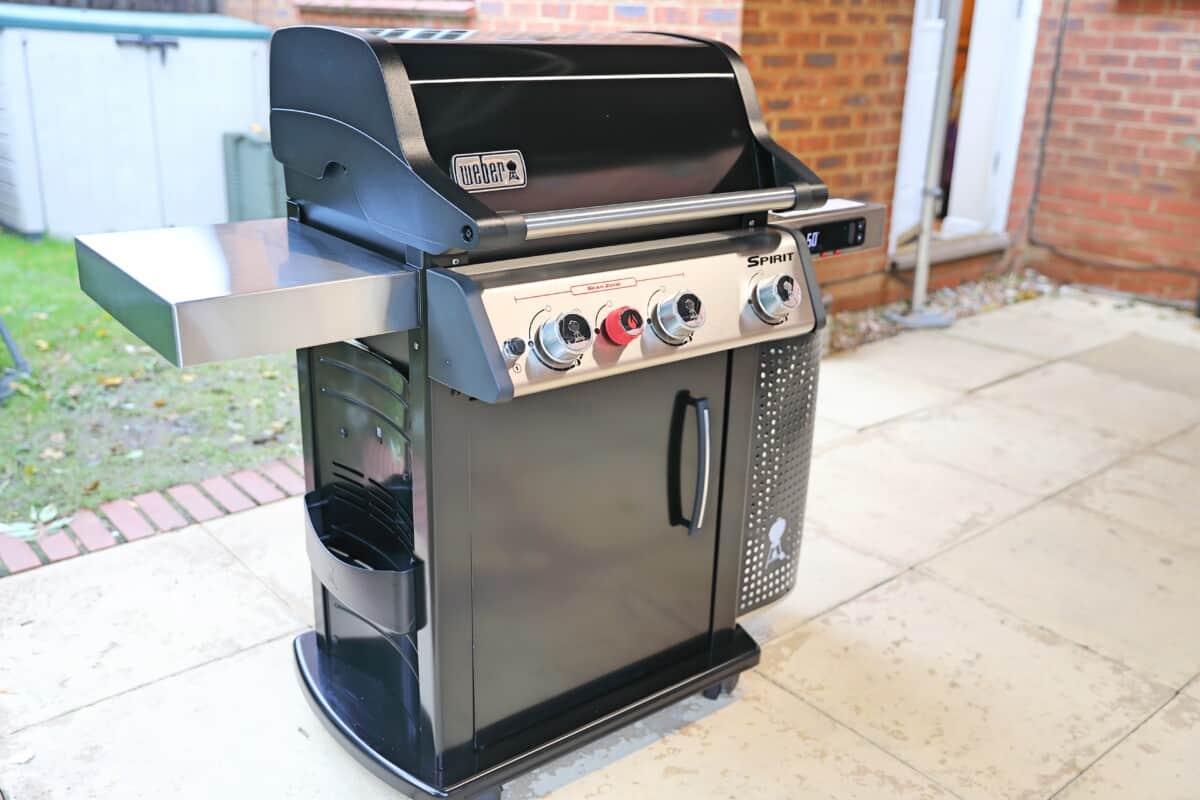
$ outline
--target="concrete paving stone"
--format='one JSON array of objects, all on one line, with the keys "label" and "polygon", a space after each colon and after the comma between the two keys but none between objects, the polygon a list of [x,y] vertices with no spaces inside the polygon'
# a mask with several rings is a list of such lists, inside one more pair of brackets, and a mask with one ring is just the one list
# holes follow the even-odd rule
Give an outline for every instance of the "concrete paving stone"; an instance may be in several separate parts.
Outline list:
[{"label": "concrete paving stone", "polygon": [[818,452],[829,448],[856,436],[857,432],[854,428],[840,424],[818,416],[815,420],[813,442],[814,452]]},{"label": "concrete paving stone", "polygon": [[1064,502],[1048,501],[932,560],[924,569],[959,588],[1119,662],[1156,681],[1180,689],[1200,670],[1200,637],[1195,635],[1200,609],[1200,548],[1183,546]]},{"label": "concrete paving stone", "polygon": [[855,363],[852,359],[835,356],[822,361],[817,404],[817,416],[856,430],[923,409],[947,403],[958,397],[957,393],[895,373],[890,373],[872,365]]},{"label": "concrete paving stone", "polygon": [[1064,494],[1064,498],[1130,525],[1184,545],[1200,548],[1200,505],[1197,501],[1197,491],[1200,486],[1200,467],[1151,453],[1136,454],[1070,489]]},{"label": "concrete paving stone", "polygon": [[1089,304],[1070,299],[1050,297],[1021,303],[997,311],[989,312],[959,320],[945,332],[949,336],[1007,349],[1042,358],[1062,358],[1106,343],[1124,336],[1126,331],[1109,323],[1101,311],[1093,310]]},{"label": "concrete paving stone", "polygon": [[928,577],[908,573],[832,611],[766,647],[760,672],[966,800],[1046,799],[1169,698],[1172,691],[1052,633],[1006,615],[983,602]]},{"label": "concrete paving stone", "polygon": [[1143,444],[1155,442],[1200,422],[1200,399],[1156,388],[1098,369],[1066,361],[1047,365],[980,391],[977,396],[1029,409],[1051,418],[1063,419],[1097,430],[1108,436]]},{"label": "concrete paving stone", "polygon": [[1172,701],[1110,752],[1106,754],[1060,794],[1054,800],[1128,800],[1132,798],[1152,798],[1156,800],[1195,800],[1200,793],[1200,700],[1183,694]]},{"label": "concrete paving stone", "polygon": [[[401,795],[365,770],[330,736],[308,708],[294,674],[290,635],[100,702],[0,739],[0,784],[12,800],[50,800],[65,797],[101,800],[212,800],[216,798],[260,798],[274,800],[395,800]],[[161,541],[177,541],[177,535]]]},{"label": "concrete paving stone", "polygon": [[105,503],[100,506],[100,511],[104,513],[124,538],[128,541],[140,539],[156,533],[155,529],[137,509],[127,500],[122,499]]},{"label": "concrete paving stone", "polygon": [[879,432],[900,446],[1025,492],[1041,496],[1053,493],[1104,468],[1132,450],[1129,443],[1090,428],[1020,407],[974,398],[967,401],[896,421],[880,428]]},{"label": "concrete paving stone", "polygon": [[[745,674],[732,702],[726,702],[703,717],[686,723],[649,744],[623,753],[621,734],[537,772],[531,780],[518,781],[505,792],[505,800],[526,800],[547,795],[552,800],[595,800],[601,798],[654,798],[658,800],[696,800],[700,798],[760,798],[871,800],[882,798],[952,798],[951,793],[757,674]],[[698,699],[685,702],[694,705],[710,702]]]},{"label": "concrete paving stone", "polygon": [[224,512],[219,509],[195,486],[188,484],[184,484],[169,488],[167,492],[196,522],[202,522],[222,516]]},{"label": "concrete paving stone", "polygon": [[1077,354],[1070,360],[1098,369],[1165,390],[1200,398],[1200,354],[1193,348],[1139,334],[1130,334],[1113,342]]},{"label": "concrete paving stone", "polygon": [[117,543],[112,532],[104,521],[90,510],[78,510],[72,516],[72,521],[68,526],[80,542],[87,550],[92,551],[108,548]]},{"label": "concrete paving stone", "polygon": [[233,473],[230,477],[233,483],[260,504],[278,501],[285,497],[284,493],[258,473],[251,470],[243,470]]},{"label": "concrete paving stone", "polygon": [[219,476],[201,481],[200,485],[212,498],[229,512],[237,512],[247,510],[254,507],[255,503],[225,478]]},{"label": "concrete paving stone", "polygon": [[1162,443],[1156,448],[1158,452],[1180,461],[1186,462],[1196,466],[1200,466],[1200,425],[1192,429],[1184,432]]},{"label": "concrete paving stone", "polygon": [[206,531],[194,526],[167,536],[150,538],[0,580],[0,740],[7,733],[300,628],[300,620]]},{"label": "concrete paving stone", "polygon": [[949,390],[968,391],[1030,369],[1044,363],[1042,359],[950,336],[944,331],[914,331],[863,346],[838,357],[855,364],[873,367],[882,372],[903,375]]},{"label": "concrete paving stone", "polygon": [[301,619],[312,625],[313,608],[311,570],[305,549],[304,499],[296,497],[258,507],[252,510],[206,522],[203,527],[236,556],[245,566],[265,583]]},{"label": "concrete paving stone", "polygon": [[796,588],[780,601],[739,618],[739,622],[761,645],[793,630],[809,620],[899,573],[901,568],[886,561],[857,551],[830,538],[807,533],[802,541]]},{"label": "concrete paving stone", "polygon": [[805,521],[805,532],[840,541],[862,552],[905,566],[921,561],[988,525],[1005,518],[1036,501],[1035,496],[963,470],[942,464],[920,453],[904,449],[882,435],[872,434],[815,456],[811,470]]},{"label": "concrete paving stone", "polygon": [[54,533],[40,537],[37,541],[38,545],[44,554],[52,561],[58,561],[77,556],[80,552],[77,546],[65,532],[59,531]]},{"label": "concrete paving stone", "polygon": [[157,492],[150,492],[137,495],[132,499],[140,509],[160,531],[175,530],[184,527],[188,524],[181,514],[169,503],[163,495]]}]

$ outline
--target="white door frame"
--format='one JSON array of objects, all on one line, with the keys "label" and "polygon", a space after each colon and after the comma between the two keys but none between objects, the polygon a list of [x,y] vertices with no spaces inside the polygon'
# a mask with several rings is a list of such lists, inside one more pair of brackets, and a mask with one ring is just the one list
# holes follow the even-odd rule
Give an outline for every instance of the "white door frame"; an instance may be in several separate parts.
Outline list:
[{"label": "white door frame", "polygon": [[[972,23],[948,210],[939,238],[1005,232],[1042,4],[1040,0],[977,0]],[[913,35],[889,236],[889,253],[894,253],[898,237],[918,221],[937,63],[936,59],[944,29],[939,0],[918,0],[913,25]]]}]

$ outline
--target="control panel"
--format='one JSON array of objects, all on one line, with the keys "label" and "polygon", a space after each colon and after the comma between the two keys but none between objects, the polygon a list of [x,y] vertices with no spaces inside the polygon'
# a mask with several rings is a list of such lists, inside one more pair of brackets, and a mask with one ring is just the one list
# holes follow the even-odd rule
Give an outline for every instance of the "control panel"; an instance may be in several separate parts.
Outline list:
[{"label": "control panel", "polygon": [[750,245],[689,253],[684,259],[664,253],[664,260],[623,266],[617,258],[602,269],[586,270],[587,264],[543,266],[534,259],[523,259],[521,264],[482,265],[458,271],[474,277],[480,289],[478,297],[495,338],[492,348],[507,370],[513,397],[767,340],[796,336],[813,330],[816,322],[806,267],[808,254],[794,235],[762,233]]}]

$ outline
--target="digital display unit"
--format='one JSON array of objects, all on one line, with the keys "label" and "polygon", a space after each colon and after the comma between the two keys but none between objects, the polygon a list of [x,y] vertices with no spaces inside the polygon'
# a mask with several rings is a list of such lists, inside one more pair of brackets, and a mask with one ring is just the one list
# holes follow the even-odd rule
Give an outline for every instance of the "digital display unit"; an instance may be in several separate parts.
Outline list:
[{"label": "digital display unit", "polygon": [[865,239],[866,220],[864,216],[852,219],[833,222],[805,227],[801,229],[811,254],[816,255],[862,245]]}]

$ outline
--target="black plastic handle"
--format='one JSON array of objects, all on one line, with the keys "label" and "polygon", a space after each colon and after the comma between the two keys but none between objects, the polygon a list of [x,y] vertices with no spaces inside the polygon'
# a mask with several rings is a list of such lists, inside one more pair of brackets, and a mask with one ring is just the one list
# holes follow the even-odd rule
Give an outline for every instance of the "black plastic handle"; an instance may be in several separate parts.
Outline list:
[{"label": "black plastic handle", "polygon": [[697,431],[697,479],[692,513],[688,528],[688,536],[698,535],[701,531],[707,508],[711,471],[711,410],[707,398],[691,398],[688,403],[696,409]]}]

